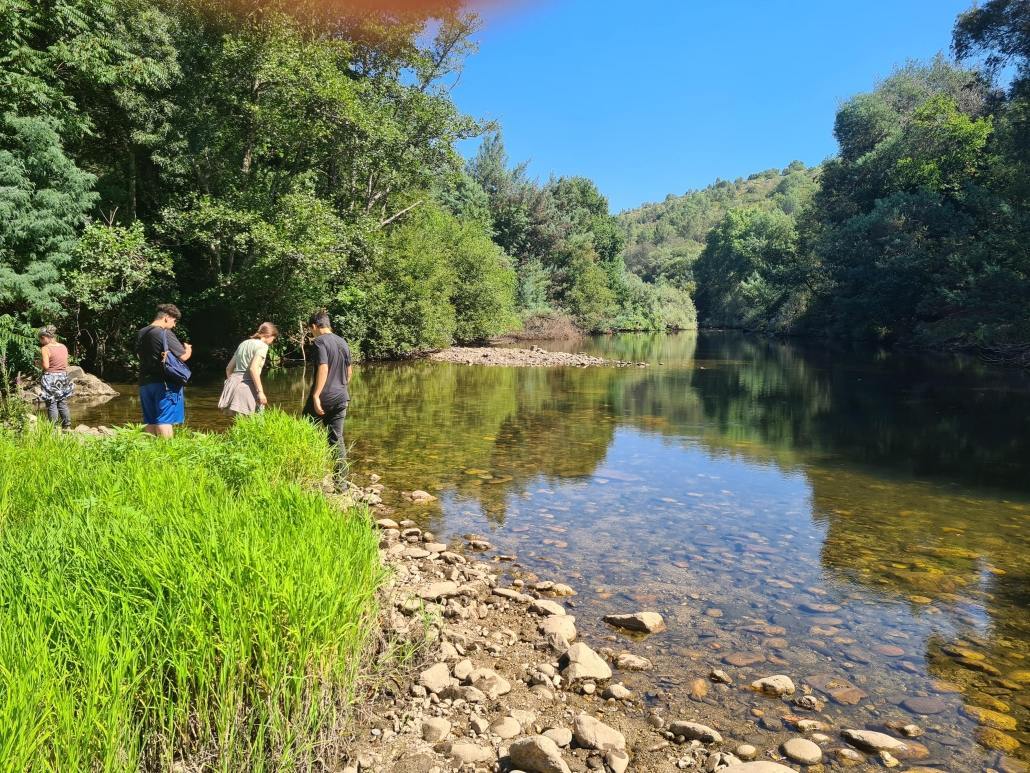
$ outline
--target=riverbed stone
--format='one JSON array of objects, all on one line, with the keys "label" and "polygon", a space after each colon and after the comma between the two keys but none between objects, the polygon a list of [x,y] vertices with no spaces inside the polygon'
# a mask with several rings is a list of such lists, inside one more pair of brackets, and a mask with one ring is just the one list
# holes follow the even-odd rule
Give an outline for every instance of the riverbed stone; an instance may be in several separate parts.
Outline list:
[{"label": "riverbed stone", "polygon": [[569,682],[588,679],[599,680],[606,680],[611,678],[612,674],[611,668],[600,656],[584,643],[580,642],[569,647],[562,659],[562,676]]},{"label": "riverbed stone", "polygon": [[988,727],[981,727],[976,730],[975,737],[979,744],[989,749],[1000,751],[1006,753],[1012,753],[1016,751],[1020,748],[1020,744],[1017,739],[997,729]]},{"label": "riverbed stone", "polygon": [[563,615],[550,615],[538,624],[538,631],[545,636],[555,633],[560,634],[567,642],[572,642],[576,639],[577,635],[575,624],[575,617],[565,614]]},{"label": "riverbed stone", "polygon": [[908,711],[915,714],[926,715],[933,715],[941,713],[947,710],[947,704],[941,698],[933,697],[913,696],[905,699],[901,702],[901,706]]},{"label": "riverbed stone", "polygon": [[761,678],[752,682],[751,688],[766,695],[778,697],[794,694],[796,688],[792,680],[788,676],[780,674]]},{"label": "riverbed stone", "polygon": [[703,743],[722,743],[722,737],[720,733],[712,728],[702,724],[689,721],[673,721],[669,727],[669,731],[675,736],[682,736],[688,740],[697,740]]},{"label": "riverbed stone", "polygon": [[529,606],[530,611],[536,614],[544,616],[563,616],[567,614],[565,607],[557,602],[547,599],[534,599]]},{"label": "riverbed stone", "polygon": [[757,653],[736,652],[726,655],[723,659],[724,662],[735,667],[743,667],[755,665],[766,661],[765,654]]},{"label": "riverbed stone", "polygon": [[632,692],[621,683],[615,683],[608,686],[602,693],[602,698],[620,700],[626,700],[632,697]]},{"label": "riverbed stone", "polygon": [[423,720],[422,727],[422,738],[428,742],[434,744],[443,740],[450,734],[451,728],[451,724],[447,719],[435,717],[431,717]]},{"label": "riverbed stone", "polygon": [[908,748],[905,742],[880,732],[866,730],[848,729],[843,729],[840,734],[848,743],[864,751],[871,752],[886,751],[893,752],[905,752]]},{"label": "riverbed stone", "polygon": [[477,668],[466,679],[474,688],[480,690],[490,701],[511,692],[511,685],[506,679],[491,669],[485,668]]},{"label": "riverbed stone", "polygon": [[721,769],[718,773],[796,773],[793,769],[775,762],[765,761],[754,761],[735,764]]},{"label": "riverbed stone", "polygon": [[649,659],[629,653],[621,653],[617,658],[616,663],[617,667],[623,670],[636,671],[648,671],[653,668],[653,664]]},{"label": "riverbed stone", "polygon": [[734,749],[734,754],[742,760],[747,761],[753,760],[757,756],[758,752],[757,748],[750,744],[740,744]]},{"label": "riverbed stone", "polygon": [[521,733],[522,729],[520,723],[511,716],[499,718],[489,726],[489,731],[495,735],[503,739],[511,739],[516,737]]},{"label": "riverbed stone", "polygon": [[645,611],[628,614],[607,615],[602,619],[607,623],[616,627],[638,632],[649,633],[655,633],[666,629],[665,623],[662,615],[656,612]]},{"label": "riverbed stone", "polygon": [[572,731],[566,728],[550,728],[544,731],[543,735],[550,739],[559,747],[568,747],[571,743],[573,739],[573,735]]},{"label": "riverbed stone", "polygon": [[451,581],[443,581],[430,584],[417,590],[417,595],[424,600],[429,601],[435,601],[456,596],[458,592],[458,587],[456,583]]},{"label": "riverbed stone", "polygon": [[801,738],[790,738],[781,745],[781,750],[783,754],[795,762],[807,765],[813,765],[819,763],[822,759],[822,749],[815,743],[807,739]]},{"label": "riverbed stone", "polygon": [[573,735],[577,743],[582,747],[589,749],[600,750],[615,749],[624,750],[626,745],[625,737],[620,732],[588,714],[579,714],[574,721]]},{"label": "riverbed stone", "polygon": [[452,683],[449,669],[446,663],[439,662],[420,673],[418,683],[424,687],[430,692],[436,694],[441,692]]},{"label": "riverbed stone", "polygon": [[630,758],[629,754],[625,750],[611,749],[605,752],[604,761],[608,769],[613,773],[625,773],[629,766]]},{"label": "riverbed stone", "polygon": [[559,748],[552,739],[544,735],[537,735],[517,740],[509,748],[509,759],[514,768],[530,773],[571,773],[569,766],[563,759]]},{"label": "riverbed stone", "polygon": [[981,725],[999,730],[1015,730],[1018,726],[1015,718],[1006,714],[993,710],[971,705],[964,705],[961,710],[965,715],[981,724]]},{"label": "riverbed stone", "polygon": [[473,765],[493,761],[496,757],[495,753],[492,749],[479,746],[473,743],[466,742],[448,743],[444,752],[461,765]]}]

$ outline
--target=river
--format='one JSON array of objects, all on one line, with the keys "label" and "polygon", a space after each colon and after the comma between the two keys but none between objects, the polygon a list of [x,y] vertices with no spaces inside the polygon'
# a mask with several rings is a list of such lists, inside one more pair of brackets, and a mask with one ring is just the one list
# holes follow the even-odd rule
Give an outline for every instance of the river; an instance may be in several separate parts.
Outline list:
[{"label": "river", "polygon": [[[655,662],[654,673],[636,678],[652,702],[721,718],[730,735],[766,747],[788,735],[773,703],[738,688],[761,676],[781,672],[831,698],[820,716],[835,728],[916,722],[932,763],[955,772],[1000,765],[998,748],[1030,760],[1030,376],[961,358],[771,341],[733,333],[707,332],[664,336],[622,335],[545,346],[649,363],[648,368],[521,369],[411,362],[357,368],[347,429],[355,471],[379,473],[393,492],[421,487],[439,497],[430,505],[412,506],[395,496],[387,502],[447,540],[476,532],[519,561],[498,566],[511,577],[565,581],[579,591],[571,601],[580,629],[599,639],[618,635],[598,621],[604,613],[654,609],[664,614],[669,631],[629,645]],[[215,429],[226,423],[215,407],[220,383],[189,388],[189,423]],[[138,419],[134,389],[127,385],[126,396],[77,414],[74,420],[109,425]],[[296,370],[268,375],[269,399],[292,411],[300,408],[306,386]],[[716,666],[734,676],[734,689],[696,683]]]}]

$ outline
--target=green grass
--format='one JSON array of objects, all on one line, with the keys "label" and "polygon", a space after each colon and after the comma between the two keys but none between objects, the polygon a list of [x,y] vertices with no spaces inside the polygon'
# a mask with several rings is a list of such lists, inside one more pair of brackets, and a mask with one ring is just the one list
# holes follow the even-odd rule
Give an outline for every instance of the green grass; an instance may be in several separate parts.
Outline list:
[{"label": "green grass", "polygon": [[223,435],[187,433],[164,443],[129,428],[110,440],[81,440],[42,428],[22,435],[0,434],[0,759],[5,770],[109,771],[168,770],[179,759],[198,769],[218,771],[303,769],[334,752],[376,623],[376,590],[382,579],[373,527],[361,512],[341,513],[312,488],[331,468],[323,433],[306,423],[274,411],[240,422]]}]

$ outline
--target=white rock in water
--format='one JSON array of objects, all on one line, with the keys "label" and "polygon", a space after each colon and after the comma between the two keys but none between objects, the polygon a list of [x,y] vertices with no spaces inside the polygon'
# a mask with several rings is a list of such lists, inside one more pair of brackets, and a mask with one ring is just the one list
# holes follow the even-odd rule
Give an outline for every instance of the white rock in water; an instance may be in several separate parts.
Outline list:
[{"label": "white rock in water", "polygon": [[611,749],[624,750],[626,743],[625,738],[622,733],[591,716],[587,714],[581,714],[574,720],[573,735],[579,745],[587,749],[604,750]]},{"label": "white rock in water", "polygon": [[792,680],[785,675],[775,675],[755,680],[751,685],[752,689],[767,695],[779,697],[781,696],[794,694],[796,688]]},{"label": "white rock in water", "polygon": [[629,630],[648,633],[655,633],[666,629],[663,617],[659,613],[653,612],[636,612],[638,613],[610,615],[603,617],[604,622],[617,627]]},{"label": "white rock in water", "polygon": [[884,750],[894,752],[894,751],[903,752],[907,750],[908,746],[900,740],[880,732],[851,729],[842,729],[841,734],[845,741],[858,748],[866,751],[873,752]]},{"label": "white rock in water", "polygon": [[512,766],[527,773],[571,773],[569,766],[562,758],[560,750],[553,740],[545,736],[538,735],[516,740],[509,748],[509,756]]},{"label": "white rock in water", "polygon": [[580,642],[572,645],[566,652],[562,659],[565,664],[562,671],[562,675],[567,681],[572,682],[585,679],[606,680],[611,678],[612,672],[608,664],[595,652],[585,644]]}]

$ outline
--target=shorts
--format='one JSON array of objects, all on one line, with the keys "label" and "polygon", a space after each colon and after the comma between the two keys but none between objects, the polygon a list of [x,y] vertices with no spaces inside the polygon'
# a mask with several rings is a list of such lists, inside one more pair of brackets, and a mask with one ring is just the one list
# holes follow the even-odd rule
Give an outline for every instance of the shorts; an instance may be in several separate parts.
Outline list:
[{"label": "shorts", "polygon": [[164,383],[150,383],[140,386],[139,392],[144,424],[149,425],[167,424],[172,425],[182,424],[185,416],[185,407],[184,386],[176,389],[166,387]]}]

